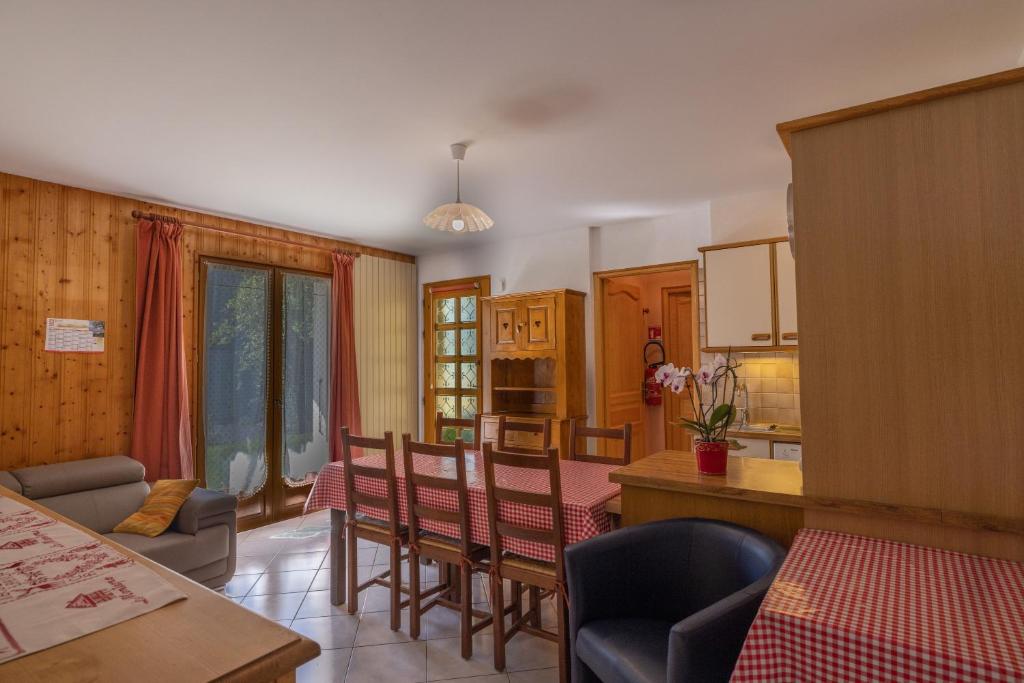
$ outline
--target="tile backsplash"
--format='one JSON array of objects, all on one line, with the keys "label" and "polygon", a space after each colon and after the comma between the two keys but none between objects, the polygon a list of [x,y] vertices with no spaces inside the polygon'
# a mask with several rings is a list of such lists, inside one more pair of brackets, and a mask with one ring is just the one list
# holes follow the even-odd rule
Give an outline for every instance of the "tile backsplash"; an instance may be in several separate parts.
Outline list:
[{"label": "tile backsplash", "polygon": [[[737,379],[747,386],[751,423],[772,423],[789,426],[800,426],[799,352],[758,352],[737,354],[741,364],[737,371]],[[704,311],[705,302],[703,268],[699,272],[700,298],[699,302],[701,315],[700,328],[700,341],[702,348],[706,342],[706,329]],[[701,364],[709,364],[713,361],[714,355],[701,352]],[[742,399],[737,396],[737,407],[743,407]]]}]

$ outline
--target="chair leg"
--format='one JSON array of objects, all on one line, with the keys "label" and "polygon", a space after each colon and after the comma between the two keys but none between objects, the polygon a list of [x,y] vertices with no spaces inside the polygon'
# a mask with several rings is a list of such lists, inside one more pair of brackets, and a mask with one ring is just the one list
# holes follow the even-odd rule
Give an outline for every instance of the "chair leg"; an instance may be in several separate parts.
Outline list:
[{"label": "chair leg", "polygon": [[347,586],[346,594],[347,602],[347,608],[350,615],[356,613],[359,598],[358,591],[357,554],[357,538],[354,529],[350,527],[347,531],[346,559],[347,565],[347,570],[346,574]]},{"label": "chair leg", "polygon": [[512,605],[514,608],[512,614],[513,624],[520,620],[522,617],[523,613],[522,606],[523,608],[522,597],[523,589],[522,584],[518,581],[511,581]]},{"label": "chair leg", "polygon": [[460,602],[461,622],[460,626],[461,640],[461,655],[463,659],[470,659],[472,655],[472,627],[473,623],[472,608],[473,577],[471,567],[461,565],[460,570],[461,589]]},{"label": "chair leg", "polygon": [[567,625],[568,621],[567,606],[563,595],[556,591],[554,596],[557,619],[559,670],[559,679],[560,683],[568,683],[569,679],[570,666],[568,640],[568,629]]},{"label": "chair leg", "polygon": [[409,569],[410,573],[409,582],[410,595],[409,599],[410,603],[410,613],[409,617],[410,625],[410,636],[413,640],[417,640],[420,636],[421,608],[420,585],[420,577],[418,555],[411,547],[409,553]]},{"label": "chair leg", "polygon": [[538,628],[542,627],[540,593],[540,589],[535,586],[529,586],[529,610],[531,614],[530,625]]},{"label": "chair leg", "polygon": [[499,578],[492,586],[491,605],[493,620],[492,628],[493,634],[494,667],[498,671],[505,671],[505,634],[503,580]]},{"label": "chair leg", "polygon": [[[401,543],[393,540],[391,548],[390,566],[391,574],[390,600],[391,604],[390,608],[391,616],[391,630],[396,631],[400,630],[401,622],[401,588],[402,584],[401,569]],[[414,571],[411,567],[410,574]]]}]

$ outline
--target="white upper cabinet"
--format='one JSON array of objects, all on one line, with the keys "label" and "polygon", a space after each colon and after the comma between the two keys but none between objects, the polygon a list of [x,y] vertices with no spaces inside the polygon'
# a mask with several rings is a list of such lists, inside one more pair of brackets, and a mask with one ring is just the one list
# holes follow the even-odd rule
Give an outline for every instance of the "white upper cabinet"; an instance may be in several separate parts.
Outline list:
[{"label": "white upper cabinet", "polygon": [[797,345],[797,317],[795,271],[795,261],[787,243],[775,243],[778,325],[779,345]]},{"label": "white upper cabinet", "polygon": [[773,349],[798,346],[795,271],[795,261],[785,240],[771,239],[752,243],[742,243],[701,248],[704,260],[705,294],[704,320],[706,324],[706,349],[723,351],[729,348],[740,351],[754,351],[762,348]]},{"label": "white upper cabinet", "polygon": [[772,267],[770,243],[704,251],[707,346],[715,348],[773,346]]}]

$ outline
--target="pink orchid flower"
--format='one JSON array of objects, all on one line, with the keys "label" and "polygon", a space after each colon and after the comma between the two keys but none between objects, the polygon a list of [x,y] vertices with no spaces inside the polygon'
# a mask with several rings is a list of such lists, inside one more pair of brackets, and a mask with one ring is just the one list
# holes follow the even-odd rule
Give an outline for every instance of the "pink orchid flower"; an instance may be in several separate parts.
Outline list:
[{"label": "pink orchid flower", "polygon": [[706,386],[710,383],[714,373],[713,369],[703,365],[695,376],[697,382],[702,385]]},{"label": "pink orchid flower", "polygon": [[655,379],[663,385],[668,386],[676,375],[677,371],[673,363],[668,363],[661,366],[655,371]]}]

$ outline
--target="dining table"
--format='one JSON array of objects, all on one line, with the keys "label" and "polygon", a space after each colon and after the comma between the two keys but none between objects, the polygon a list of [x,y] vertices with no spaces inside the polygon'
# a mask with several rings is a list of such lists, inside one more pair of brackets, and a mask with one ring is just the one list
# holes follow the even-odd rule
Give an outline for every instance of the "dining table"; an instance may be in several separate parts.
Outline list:
[{"label": "dining table", "polygon": [[750,628],[731,679],[735,683],[814,683],[872,681],[878,683],[988,681],[1024,681],[1024,563],[869,537],[807,528],[799,531]]},{"label": "dining table", "polygon": [[[611,517],[605,508],[607,501],[620,494],[620,485],[609,481],[609,474],[618,466],[565,460],[560,460],[559,466],[564,534],[566,546],[611,531]],[[343,462],[330,462],[320,470],[306,503],[306,514],[326,508],[331,509],[330,598],[333,605],[345,603],[345,543],[346,503]],[[490,544],[483,457],[480,451],[466,449],[465,454],[471,541],[485,546]],[[548,470],[529,471],[496,465],[495,479],[498,486],[538,493],[549,493]],[[499,512],[502,518],[515,524],[533,528],[551,528],[550,509],[501,500]],[[414,454],[414,468],[417,474],[456,478],[455,459]],[[503,538],[503,545],[507,551],[542,561],[553,561],[555,552],[552,546],[514,538]],[[457,512],[458,499],[455,491],[419,487],[418,494],[425,505]],[[402,454],[395,454],[399,515],[402,524],[408,524],[405,472]],[[355,486],[358,491],[386,498],[386,484],[384,479],[355,477]],[[452,537],[459,537],[457,525],[435,520],[421,519],[420,524],[424,530]],[[384,469],[386,461],[383,453],[376,452],[359,458],[359,465]],[[360,505],[356,512],[380,519],[387,519],[386,511]]]}]

